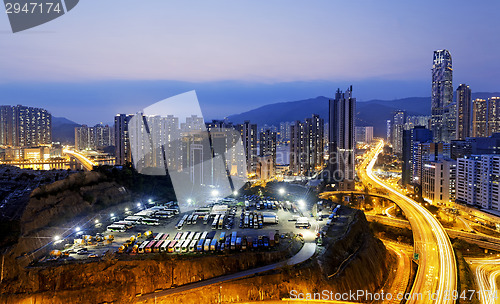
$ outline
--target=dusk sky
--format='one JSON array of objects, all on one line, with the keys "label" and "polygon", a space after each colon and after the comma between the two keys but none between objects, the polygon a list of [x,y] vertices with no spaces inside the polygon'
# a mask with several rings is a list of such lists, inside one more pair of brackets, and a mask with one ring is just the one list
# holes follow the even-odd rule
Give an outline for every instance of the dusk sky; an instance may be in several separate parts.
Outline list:
[{"label": "dusk sky", "polygon": [[350,84],[354,85],[354,95],[358,100],[389,99],[417,96],[430,96],[432,54],[434,50],[446,48],[452,53],[454,73],[454,89],[461,83],[469,84],[473,92],[500,92],[500,25],[498,21],[499,1],[345,1],[126,1],[122,0],[88,1],[82,0],[72,11],[54,21],[24,32],[12,34],[6,15],[0,16],[0,104],[22,104],[47,108],[54,116],[63,116],[80,123],[111,122],[116,113],[131,113],[170,96],[196,89],[206,119],[219,118],[270,103],[333,95],[337,87],[344,89]]}]

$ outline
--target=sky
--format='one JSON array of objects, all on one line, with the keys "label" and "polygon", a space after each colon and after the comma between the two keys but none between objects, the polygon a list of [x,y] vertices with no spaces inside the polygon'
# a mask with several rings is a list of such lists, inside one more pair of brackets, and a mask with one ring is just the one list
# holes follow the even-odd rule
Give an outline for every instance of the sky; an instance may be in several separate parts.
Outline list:
[{"label": "sky", "polygon": [[468,83],[474,92],[500,92],[500,25],[497,21],[500,1],[405,1],[395,0],[377,1],[287,0],[259,1],[235,0],[201,1],[160,1],[107,0],[103,1],[82,1],[72,10],[63,16],[33,29],[13,34],[6,15],[0,16],[0,104],[21,104],[46,108],[55,116],[63,116],[80,123],[112,122],[115,113],[133,113],[170,96],[196,90],[205,118],[219,118],[270,103],[333,95],[338,86],[343,90],[353,83],[355,96],[360,101],[374,99],[390,99],[418,96],[430,96],[430,82],[433,50],[447,48],[453,56],[454,89],[461,83]]}]

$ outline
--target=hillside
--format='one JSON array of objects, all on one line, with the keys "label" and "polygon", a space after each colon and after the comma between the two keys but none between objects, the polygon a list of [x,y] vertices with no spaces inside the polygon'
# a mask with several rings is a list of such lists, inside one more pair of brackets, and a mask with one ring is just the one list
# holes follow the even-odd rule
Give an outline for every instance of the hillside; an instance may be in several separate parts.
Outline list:
[{"label": "hillside", "polygon": [[52,142],[60,142],[63,144],[74,144],[75,140],[74,139],[74,128],[81,126],[74,122],[63,117],[52,117]]},{"label": "hillside", "polygon": [[[235,123],[240,123],[246,120],[250,120],[253,123],[279,126],[280,122],[301,120],[314,114],[318,114],[326,120],[328,117],[328,103],[329,97],[319,96],[319,97],[303,100],[270,104],[242,113],[229,116],[228,119]],[[409,115],[430,115],[431,105],[431,97],[411,97],[402,99],[388,100],[357,101],[357,126],[374,126],[374,130],[375,136],[385,136],[386,128],[386,121],[391,119],[393,112],[397,110],[406,110]],[[500,96],[498,92],[491,93],[487,92],[478,92],[472,94],[472,99],[481,98],[485,99],[494,96]]]}]

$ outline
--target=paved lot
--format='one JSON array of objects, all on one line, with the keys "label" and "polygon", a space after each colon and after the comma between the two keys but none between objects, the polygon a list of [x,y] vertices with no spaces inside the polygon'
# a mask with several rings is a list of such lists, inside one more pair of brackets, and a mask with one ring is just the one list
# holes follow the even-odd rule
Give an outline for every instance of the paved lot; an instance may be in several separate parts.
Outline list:
[{"label": "paved lot", "polygon": [[[264,223],[262,229],[246,228],[240,228],[240,215],[245,208],[242,206],[237,206],[234,218],[234,223],[232,229],[212,229],[212,218],[205,225],[202,218],[198,219],[196,224],[186,224],[179,230],[175,227],[179,220],[186,214],[191,214],[192,210],[187,212],[183,212],[169,219],[160,219],[160,225],[156,226],[144,225],[137,225],[125,232],[106,232],[106,226],[112,223],[108,215],[102,216],[99,224],[97,228],[93,224],[91,228],[85,230],[85,234],[95,235],[98,231],[105,236],[112,234],[114,236],[114,240],[111,244],[101,243],[97,245],[87,246],[75,246],[65,249],[72,252],[67,259],[72,260],[94,259],[102,257],[107,252],[116,252],[120,246],[132,236],[149,230],[155,234],[160,233],[169,233],[168,240],[173,240],[174,236],[179,232],[191,232],[216,231],[216,238],[218,238],[223,231],[229,236],[235,230],[239,236],[243,236],[255,238],[259,236],[268,236],[270,232],[279,231],[280,235],[286,233],[294,234],[301,233],[306,241],[314,241],[315,236],[321,226],[317,224],[324,225],[327,221],[316,222],[316,220],[309,216],[307,217],[312,225],[310,229],[299,229],[295,228],[295,221],[291,221],[292,217],[297,217],[299,213],[280,207],[276,209],[264,209],[258,210],[253,206],[249,208],[249,211],[262,212],[275,212],[279,220],[279,224],[268,224]],[[138,208],[130,208],[127,213],[124,211],[120,214],[114,213],[114,221],[121,220],[130,215],[139,211]],[[87,248],[86,252],[74,253],[81,248]],[[73,238],[69,238],[64,241],[68,243],[73,243]],[[138,244],[147,238],[142,237],[138,240]],[[224,221],[224,227],[227,221],[227,217]]]}]

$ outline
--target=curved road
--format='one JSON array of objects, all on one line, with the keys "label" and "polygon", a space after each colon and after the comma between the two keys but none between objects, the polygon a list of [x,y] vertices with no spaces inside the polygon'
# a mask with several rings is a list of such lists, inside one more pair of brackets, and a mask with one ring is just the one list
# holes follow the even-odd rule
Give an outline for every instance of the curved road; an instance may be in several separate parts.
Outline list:
[{"label": "curved road", "polygon": [[182,292],[201,287],[223,282],[225,281],[237,279],[253,275],[259,273],[280,268],[287,265],[294,265],[299,264],[307,260],[313,256],[316,250],[316,244],[313,242],[306,242],[298,253],[289,259],[284,261],[256,268],[250,269],[236,273],[217,277],[194,283],[190,283],[182,286],[140,296],[136,300],[136,302],[140,302],[166,296],[177,293]]},{"label": "curved road", "polygon": [[454,302],[449,295],[457,289],[457,272],[454,252],[449,238],[444,229],[441,225],[429,211],[421,206],[415,201],[411,199],[387,185],[381,180],[373,174],[373,167],[379,154],[382,150],[384,145],[383,141],[380,141],[374,151],[369,152],[371,155],[365,159],[359,171],[359,175],[362,180],[369,180],[389,191],[389,196],[403,211],[407,216],[410,222],[414,236],[414,244],[415,252],[419,254],[418,262],[419,266],[413,287],[410,293],[421,295],[422,299],[414,298],[406,303],[429,303],[450,304]]},{"label": "curved road", "polygon": [[496,304],[500,303],[499,292],[497,284],[497,280],[500,274],[500,259],[467,259],[471,264],[476,265],[475,273],[476,277],[476,281],[480,290],[478,295],[481,303],[486,304]]},{"label": "curved road", "polygon": [[65,149],[64,148],[63,153],[68,154],[76,158],[88,171],[92,171],[93,168],[96,164],[91,160],[82,154],[78,152],[71,150]]}]

